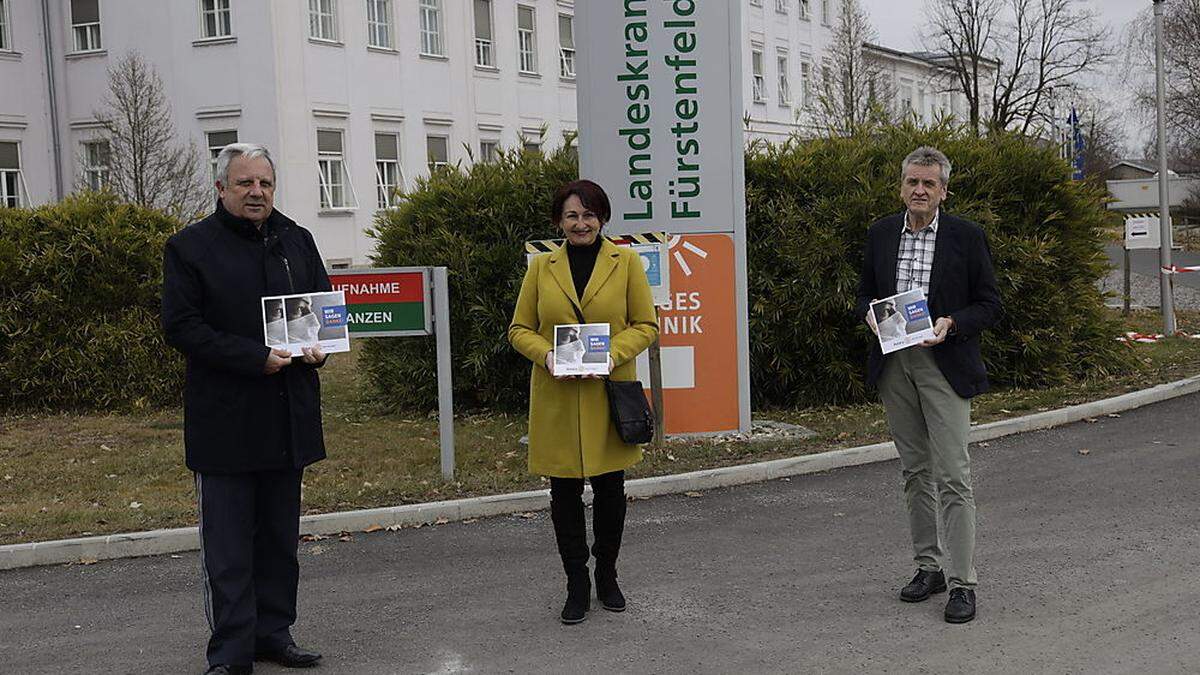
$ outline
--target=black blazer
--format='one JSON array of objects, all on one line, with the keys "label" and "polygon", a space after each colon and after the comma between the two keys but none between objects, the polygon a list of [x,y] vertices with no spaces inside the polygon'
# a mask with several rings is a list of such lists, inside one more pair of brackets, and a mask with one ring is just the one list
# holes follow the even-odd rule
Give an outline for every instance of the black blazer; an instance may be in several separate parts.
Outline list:
[{"label": "black blazer", "polygon": [[314,367],[296,359],[273,376],[262,373],[269,351],[263,333],[261,296],[330,290],[330,282],[311,234],[278,211],[273,211],[266,224],[266,236],[248,220],[234,217],[218,204],[217,212],[171,236],[165,247],[161,321],[167,343],[187,357],[184,397],[184,437],[187,468],[200,473],[228,473],[299,468],[325,457],[321,419],[319,379]]},{"label": "black blazer", "polygon": [[[986,236],[979,225],[941,211],[939,221],[928,298],[929,309],[934,320],[947,316],[954,320],[955,331],[942,343],[932,348],[934,359],[947,381],[960,396],[968,398],[987,391],[989,385],[979,346],[980,332],[998,322],[1001,311],[1001,302]],[[857,297],[856,315],[859,321],[864,320],[871,301],[896,294],[897,255],[905,215],[901,213],[876,221],[869,229],[865,246],[863,267]],[[873,343],[868,362],[867,383],[874,386],[882,372],[885,360],[877,341]]]}]

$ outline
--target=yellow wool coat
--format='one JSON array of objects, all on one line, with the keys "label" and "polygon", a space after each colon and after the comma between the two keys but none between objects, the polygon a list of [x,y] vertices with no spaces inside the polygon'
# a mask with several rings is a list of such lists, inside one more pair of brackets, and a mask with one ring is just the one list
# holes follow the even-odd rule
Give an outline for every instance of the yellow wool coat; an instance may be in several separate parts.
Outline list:
[{"label": "yellow wool coat", "polygon": [[582,298],[577,297],[565,248],[534,258],[526,272],[508,334],[510,344],[533,363],[530,388],[529,434],[529,472],[552,477],[588,477],[628,468],[642,459],[641,446],[622,442],[611,420],[604,382],[599,379],[555,379],[545,367],[546,356],[552,350],[554,325],[580,323],[571,305],[579,306],[586,323],[610,323],[610,353],[614,366],[609,378],[620,381],[636,380],[635,358],[656,339],[658,327],[649,284],[638,253],[604,240],[597,255],[595,266]]}]

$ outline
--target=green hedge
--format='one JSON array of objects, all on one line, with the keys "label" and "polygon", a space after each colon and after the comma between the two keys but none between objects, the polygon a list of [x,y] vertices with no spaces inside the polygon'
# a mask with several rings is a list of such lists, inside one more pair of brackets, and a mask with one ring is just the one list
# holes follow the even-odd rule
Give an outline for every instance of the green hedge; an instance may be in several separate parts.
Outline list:
[{"label": "green hedge", "polygon": [[[505,336],[525,268],[523,241],[561,236],[549,221],[549,206],[554,190],[577,176],[577,160],[573,150],[564,147],[547,156],[532,152],[503,151],[495,162],[474,164],[469,169],[447,168],[422,181],[395,209],[379,213],[372,234],[378,241],[373,261],[379,266],[430,265],[448,267],[455,404],[467,408],[521,409],[528,399],[529,362],[510,348]],[[385,408],[428,408],[436,404],[437,386],[434,342],[432,338],[365,339],[360,364]]]},{"label": "green hedge", "polygon": [[[982,139],[945,127],[922,130],[909,126],[886,129],[869,136],[824,139],[753,148],[746,157],[748,251],[753,393],[757,404],[804,405],[857,401],[869,396],[862,379],[864,358],[871,336],[851,316],[867,226],[881,215],[900,211],[899,180],[901,158],[920,144],[942,148],[954,164],[946,210],[982,224],[988,235],[1005,308],[999,325],[984,334],[983,353],[993,384],[1028,387],[1063,383],[1069,379],[1131,366],[1127,352],[1114,339],[1120,329],[1105,313],[1096,281],[1107,272],[1101,233],[1105,220],[1104,191],[1089,184],[1070,180],[1070,170],[1052,148],[1040,147],[1014,135],[997,134]],[[755,340],[754,336],[772,335],[771,341]]]},{"label": "green hedge", "polygon": [[[780,145],[751,145],[746,162],[752,388],[756,406],[844,403],[868,399],[862,376],[870,336],[851,316],[867,226],[881,215],[899,211],[899,160],[920,144],[942,147],[955,165],[946,209],[982,224],[989,234],[1005,308],[1001,325],[985,334],[984,355],[995,384],[1037,387],[1130,366],[1129,358],[1114,339],[1120,328],[1106,317],[1095,281],[1106,272],[1100,233],[1105,213],[1102,190],[1070,179],[1070,169],[1053,151],[1006,134],[980,139],[947,127],[923,130],[908,126],[885,129],[869,136],[795,141]],[[508,346],[505,333],[525,266],[522,241],[556,236],[546,213],[554,188],[577,176],[573,154],[561,151],[553,155],[507,154],[498,162],[442,172],[419,184],[397,209],[380,215],[373,234],[379,241],[377,265],[443,265],[449,267],[456,401],[468,406],[521,410],[527,401],[529,364]],[[368,341],[363,362],[381,401],[394,408],[430,408],[437,399],[433,340],[379,340]]]},{"label": "green hedge", "polygon": [[114,196],[97,193],[80,193],[56,205],[30,209],[0,208],[0,408],[17,409],[123,408],[160,405],[177,401],[181,391],[182,359],[164,344],[158,325],[163,243],[179,224],[160,213],[120,203]]}]

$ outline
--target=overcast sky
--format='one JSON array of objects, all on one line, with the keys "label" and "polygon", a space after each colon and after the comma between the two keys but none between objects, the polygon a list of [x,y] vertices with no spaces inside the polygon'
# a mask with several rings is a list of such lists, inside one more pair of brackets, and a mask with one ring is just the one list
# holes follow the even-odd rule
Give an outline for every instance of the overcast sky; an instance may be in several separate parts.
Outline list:
[{"label": "overcast sky", "polygon": [[[869,14],[878,36],[878,41],[884,46],[907,51],[921,51],[925,48],[921,43],[920,36],[924,23],[926,0],[859,0]],[[1126,27],[1140,11],[1152,7],[1152,0],[1081,0],[1091,6],[1117,37],[1123,34]],[[1109,69],[1115,76],[1110,78],[1096,78],[1097,94],[1116,107],[1123,108],[1128,97],[1125,91],[1129,86],[1120,83],[1115,77],[1120,68],[1115,65]],[[1131,120],[1127,132],[1127,155],[1139,154],[1144,134],[1132,114],[1126,118]]]}]

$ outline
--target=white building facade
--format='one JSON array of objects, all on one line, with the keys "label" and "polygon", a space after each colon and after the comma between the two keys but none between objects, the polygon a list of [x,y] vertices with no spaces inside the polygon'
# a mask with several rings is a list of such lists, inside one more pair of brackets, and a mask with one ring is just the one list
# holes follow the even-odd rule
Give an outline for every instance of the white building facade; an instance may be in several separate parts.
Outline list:
[{"label": "white building facade", "polygon": [[[82,186],[103,186],[106,146],[95,116],[107,92],[109,68],[128,52],[137,50],[162,78],[180,140],[195,142],[210,159],[229,141],[258,142],[271,148],[280,175],[276,206],[312,231],[330,267],[366,264],[374,244],[367,233],[377,213],[435,164],[486,161],[500,148],[554,149],[577,129],[574,65],[574,2],[563,0],[0,0],[0,207],[50,203]],[[745,3],[744,62],[747,68],[743,98],[749,120],[748,136],[776,140],[812,130],[810,115],[840,3],[835,0],[737,0]],[[921,120],[930,120],[943,108],[962,110],[961,97],[934,92],[936,65],[914,56],[879,48],[895,75],[897,92],[912,84],[908,105]]]}]

